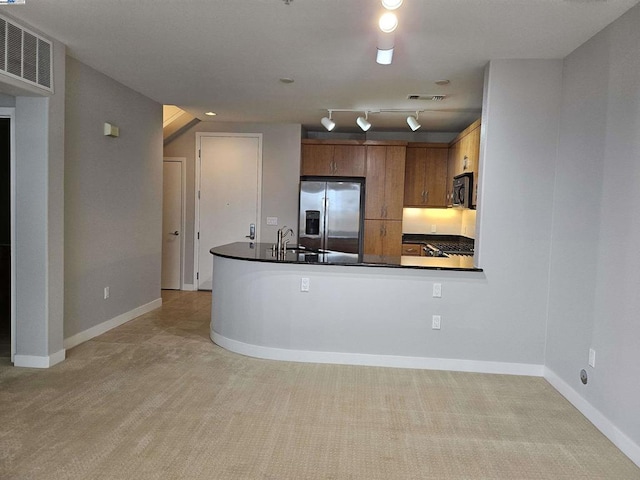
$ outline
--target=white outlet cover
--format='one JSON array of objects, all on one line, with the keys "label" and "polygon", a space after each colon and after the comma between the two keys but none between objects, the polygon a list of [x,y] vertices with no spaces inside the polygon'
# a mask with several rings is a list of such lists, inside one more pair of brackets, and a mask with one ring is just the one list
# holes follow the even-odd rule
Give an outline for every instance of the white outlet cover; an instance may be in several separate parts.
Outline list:
[{"label": "white outlet cover", "polygon": [[277,226],[278,224],[278,217],[266,217],[266,221],[267,225],[273,226]]},{"label": "white outlet cover", "polygon": [[436,298],[441,298],[442,294],[442,285],[439,283],[434,283],[433,286],[433,297]]},{"label": "white outlet cover", "polygon": [[432,329],[439,330],[441,327],[441,316],[439,315],[433,315],[432,318]]},{"label": "white outlet cover", "polygon": [[308,292],[310,288],[310,282],[309,278],[301,278],[301,282],[300,289],[302,292]]},{"label": "white outlet cover", "polygon": [[589,349],[589,357],[588,364],[593,368],[595,368],[595,359],[596,353],[594,349]]}]

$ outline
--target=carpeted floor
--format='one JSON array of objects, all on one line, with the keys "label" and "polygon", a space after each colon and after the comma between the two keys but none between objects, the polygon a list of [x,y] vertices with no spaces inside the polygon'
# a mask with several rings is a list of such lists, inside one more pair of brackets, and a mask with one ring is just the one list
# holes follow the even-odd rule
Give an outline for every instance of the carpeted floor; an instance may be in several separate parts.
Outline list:
[{"label": "carpeted floor", "polygon": [[163,292],[163,307],[70,350],[66,361],[48,370],[12,368],[4,358],[0,370],[0,479],[87,479],[273,479],[421,479],[554,479],[640,479],[640,471],[542,378],[278,362],[242,357],[215,346],[209,339],[210,294],[201,292]]}]

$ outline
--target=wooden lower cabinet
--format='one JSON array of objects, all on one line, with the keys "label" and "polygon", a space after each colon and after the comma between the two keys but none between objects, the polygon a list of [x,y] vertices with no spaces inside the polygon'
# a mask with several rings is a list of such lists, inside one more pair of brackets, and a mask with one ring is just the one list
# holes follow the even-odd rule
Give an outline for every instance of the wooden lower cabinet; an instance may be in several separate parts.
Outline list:
[{"label": "wooden lower cabinet", "polygon": [[364,225],[364,254],[369,255],[396,256],[402,256],[402,220],[365,220]]}]

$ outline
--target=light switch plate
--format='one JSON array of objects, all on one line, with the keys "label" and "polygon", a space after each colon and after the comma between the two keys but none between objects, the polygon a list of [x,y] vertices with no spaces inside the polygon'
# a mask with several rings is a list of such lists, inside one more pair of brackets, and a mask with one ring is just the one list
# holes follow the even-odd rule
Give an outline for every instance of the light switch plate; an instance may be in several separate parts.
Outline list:
[{"label": "light switch plate", "polygon": [[278,217],[266,217],[266,221],[267,225],[273,226],[277,226],[278,224]]}]

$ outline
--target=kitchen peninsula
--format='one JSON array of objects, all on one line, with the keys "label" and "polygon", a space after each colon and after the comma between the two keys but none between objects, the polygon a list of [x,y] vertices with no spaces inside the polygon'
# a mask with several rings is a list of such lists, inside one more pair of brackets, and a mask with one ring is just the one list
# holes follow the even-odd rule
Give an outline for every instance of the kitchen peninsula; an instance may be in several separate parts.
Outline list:
[{"label": "kitchen peninsula", "polygon": [[477,283],[480,288],[486,280],[482,269],[473,267],[473,257],[448,258],[403,256],[397,257],[363,256],[334,253],[315,253],[292,249],[280,255],[273,251],[271,244],[242,242],[211,248],[213,259],[211,338],[215,343],[231,351],[260,358],[284,360],[426,368],[437,368],[435,356],[424,340],[431,331],[431,313],[445,314],[448,320],[456,315],[456,306],[432,293],[438,288],[444,297],[455,298],[456,292],[464,284]]}]

